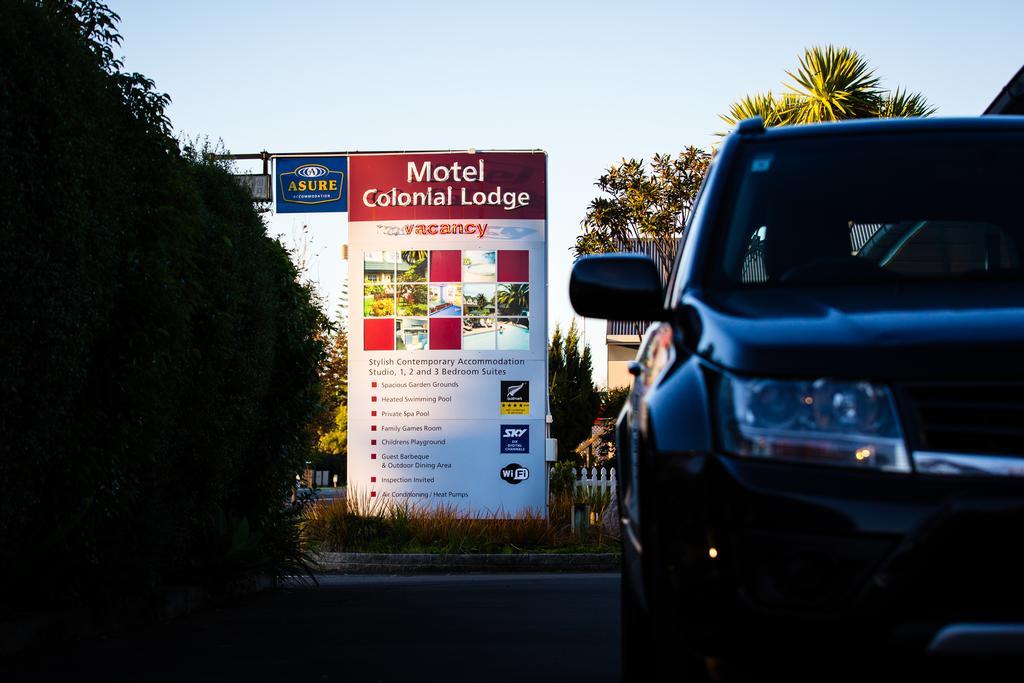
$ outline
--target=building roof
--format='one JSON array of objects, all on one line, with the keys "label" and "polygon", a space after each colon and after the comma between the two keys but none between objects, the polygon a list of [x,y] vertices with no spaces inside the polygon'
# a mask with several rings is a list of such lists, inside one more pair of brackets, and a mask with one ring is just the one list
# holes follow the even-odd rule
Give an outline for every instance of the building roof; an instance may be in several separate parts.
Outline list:
[{"label": "building roof", "polygon": [[1000,92],[983,113],[989,115],[1024,114],[1024,65]]}]

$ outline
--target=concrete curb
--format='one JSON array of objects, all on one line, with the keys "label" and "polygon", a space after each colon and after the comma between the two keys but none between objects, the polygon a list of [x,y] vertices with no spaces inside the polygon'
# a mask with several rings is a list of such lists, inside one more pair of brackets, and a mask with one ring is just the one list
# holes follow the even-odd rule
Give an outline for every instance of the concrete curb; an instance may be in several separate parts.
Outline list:
[{"label": "concrete curb", "polygon": [[544,553],[498,554],[429,554],[327,553],[319,553],[316,570],[325,573],[356,574],[407,574],[430,573],[509,572],[599,572],[616,571],[620,568],[621,556],[616,553],[568,553],[564,554]]}]

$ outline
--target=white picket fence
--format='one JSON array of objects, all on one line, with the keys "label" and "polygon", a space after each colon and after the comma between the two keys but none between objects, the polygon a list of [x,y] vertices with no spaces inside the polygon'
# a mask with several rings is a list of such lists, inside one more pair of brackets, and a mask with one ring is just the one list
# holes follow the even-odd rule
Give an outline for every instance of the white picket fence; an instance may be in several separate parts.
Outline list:
[{"label": "white picket fence", "polygon": [[[615,468],[608,469],[604,467],[599,468],[595,467],[589,469],[585,467],[573,468],[576,488],[583,487],[587,487],[593,490],[603,491],[607,490],[614,494],[616,490],[616,472]],[[548,471],[549,479],[554,472],[554,467]]]}]

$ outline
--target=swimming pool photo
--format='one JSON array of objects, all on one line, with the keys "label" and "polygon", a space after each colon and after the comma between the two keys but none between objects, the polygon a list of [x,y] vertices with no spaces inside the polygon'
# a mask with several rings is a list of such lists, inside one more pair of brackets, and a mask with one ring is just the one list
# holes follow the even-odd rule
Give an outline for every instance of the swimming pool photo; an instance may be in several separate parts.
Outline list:
[{"label": "swimming pool photo", "polygon": [[462,251],[462,261],[463,265],[462,281],[470,283],[483,283],[488,282],[493,283],[497,280],[496,257],[496,251]]},{"label": "swimming pool photo", "polygon": [[496,322],[494,318],[463,318],[463,329],[462,350],[494,350],[496,346]]},{"label": "swimming pool photo", "polygon": [[529,323],[527,318],[498,319],[497,344],[497,350],[529,350],[530,340],[530,336]]},{"label": "swimming pool photo", "polygon": [[462,315],[463,298],[462,285],[453,283],[430,285],[429,296],[429,316],[434,317],[458,317]]}]

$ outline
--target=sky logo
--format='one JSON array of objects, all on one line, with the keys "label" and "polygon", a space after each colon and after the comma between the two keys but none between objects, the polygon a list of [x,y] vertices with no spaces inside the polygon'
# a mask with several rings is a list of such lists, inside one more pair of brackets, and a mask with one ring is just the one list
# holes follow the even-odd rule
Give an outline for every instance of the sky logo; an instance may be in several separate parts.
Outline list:
[{"label": "sky logo", "polygon": [[500,432],[501,454],[524,454],[529,453],[529,425],[509,425],[503,424],[500,428]]}]

